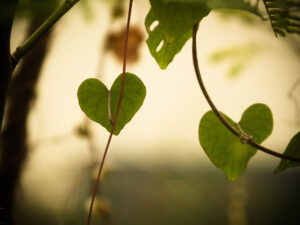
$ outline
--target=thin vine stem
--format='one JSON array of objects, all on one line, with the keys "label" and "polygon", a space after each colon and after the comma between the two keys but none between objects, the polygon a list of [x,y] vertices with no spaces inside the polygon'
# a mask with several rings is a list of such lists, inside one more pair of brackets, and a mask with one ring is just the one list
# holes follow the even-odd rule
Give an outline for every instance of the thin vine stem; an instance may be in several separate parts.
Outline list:
[{"label": "thin vine stem", "polygon": [[11,55],[11,57],[13,64],[13,68],[17,65],[20,59],[34,46],[37,42],[49,29],[79,1],[80,0],[65,0],[63,4],[56,10],[54,11],[52,15],[48,17],[44,23],[18,47],[16,49]]},{"label": "thin vine stem", "polygon": [[300,78],[298,78],[294,84],[292,86],[288,93],[288,97],[293,101],[295,109],[295,120],[297,125],[300,125],[300,116],[299,118],[300,112],[300,105],[297,98],[294,94],[295,91],[300,84]]},{"label": "thin vine stem", "polygon": [[93,193],[92,197],[88,216],[87,225],[90,225],[91,221],[92,212],[95,198],[100,181],[101,176],[104,164],[108,151],[112,138],[114,130],[115,130],[118,117],[123,97],[125,84],[126,67],[127,59],[127,52],[128,42],[130,23],[132,7],[133,0],[129,0],[128,16],[127,21],[125,37],[124,46],[124,54],[123,63],[122,80],[120,94],[117,106],[115,115],[114,116],[112,127],[102,158],[98,172],[97,179],[95,184]]},{"label": "thin vine stem", "polygon": [[197,54],[197,42],[196,42],[198,27],[198,22],[193,28],[192,44],[192,48],[193,62],[194,68],[198,82],[204,96],[205,96],[206,100],[215,114],[219,119],[233,134],[241,139],[242,143],[248,144],[257,149],[261,151],[279,158],[293,161],[298,162],[300,162],[300,158],[295,157],[286,155],[276,152],[257,143],[252,140],[252,137],[246,134],[241,133],[241,131],[237,129],[229,123],[219,110],[217,108],[211,99],[206,89],[200,72]]}]

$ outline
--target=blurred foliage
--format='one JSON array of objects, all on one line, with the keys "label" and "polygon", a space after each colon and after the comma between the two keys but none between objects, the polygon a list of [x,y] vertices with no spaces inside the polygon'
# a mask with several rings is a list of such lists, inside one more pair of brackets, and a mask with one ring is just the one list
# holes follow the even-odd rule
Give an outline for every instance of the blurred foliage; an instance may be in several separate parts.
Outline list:
[{"label": "blurred foliage", "polygon": [[257,25],[257,20],[258,22],[259,18],[245,11],[238,10],[224,9],[219,9],[216,11],[217,15],[219,15],[223,21],[228,21],[232,19],[238,19],[243,22],[249,25]]},{"label": "blurred foliage", "polygon": [[[111,31],[107,34],[105,46],[106,50],[107,50],[111,51],[118,61],[121,63],[123,62],[124,52],[124,46],[126,27],[123,27],[122,29],[114,31]],[[137,26],[131,26],[130,29],[128,42],[127,53],[127,62],[130,63],[137,63],[140,57],[139,51],[144,40],[144,37],[143,32],[141,28]]]},{"label": "blurred foliage", "polygon": [[128,1],[124,0],[101,0],[104,2],[109,5],[112,9],[111,14],[112,18],[115,19],[122,18],[125,14],[126,9],[125,8],[125,3]]},{"label": "blurred foliage", "polygon": [[38,18],[45,15],[46,14],[50,14],[57,6],[59,4],[63,1],[61,0],[19,0],[16,17],[19,19],[26,18],[33,19]]},{"label": "blurred foliage", "polygon": [[[96,0],[96,2],[102,2],[108,5],[110,9],[111,17],[113,19],[123,18],[125,15],[125,0]],[[94,18],[94,14],[93,10],[92,1],[90,0],[80,0],[79,3],[79,5],[82,11],[82,13],[86,21],[90,21]]]},{"label": "blurred foliage", "polygon": [[[291,140],[287,146],[285,151],[284,152],[285,156],[286,155],[297,157],[300,157],[300,153],[299,149],[300,143],[300,132],[298,132]],[[295,167],[300,165],[300,163],[284,159],[283,158],[280,162],[280,163],[274,172],[276,174],[286,170],[287,168],[291,167]]]},{"label": "blurred foliage", "polygon": [[291,49],[292,50],[296,53],[299,58],[300,56],[300,37],[298,36],[292,35],[294,36],[289,35],[291,36],[286,37],[286,39]]},{"label": "blurred foliage", "polygon": [[93,9],[92,11],[91,1],[89,0],[80,0],[79,3],[79,5],[82,11],[82,13],[86,21],[90,21],[94,18]]},{"label": "blurred foliage", "polygon": [[[20,0],[18,6],[16,17],[18,19],[31,18],[35,18],[49,14],[55,10],[58,5],[62,4],[65,0]],[[92,5],[92,1],[90,0],[80,0],[78,5],[81,10],[83,16],[86,21],[91,21],[94,17]],[[111,7],[113,8],[114,6],[113,2],[120,1],[124,1],[122,0],[107,1],[105,0],[96,0],[99,2],[105,1],[106,2],[110,2]]]},{"label": "blurred foliage", "polygon": [[265,7],[271,23],[274,32],[277,37],[278,33],[281,36],[285,37],[287,32],[288,33],[294,33],[299,35],[300,33],[300,15],[299,17],[300,4],[298,0],[263,0]]},{"label": "blurred foliage", "polygon": [[78,124],[74,129],[74,133],[80,138],[87,138],[91,137],[91,128],[85,123],[81,123],[83,124]]},{"label": "blurred foliage", "polygon": [[257,56],[259,52],[261,52],[265,45],[253,42],[252,42],[242,45],[234,46],[227,48],[217,50],[210,55],[209,58],[210,61],[215,64],[220,63],[226,62],[226,60],[230,64],[229,68],[227,72],[228,77],[235,78],[242,73],[242,72],[249,63]]}]

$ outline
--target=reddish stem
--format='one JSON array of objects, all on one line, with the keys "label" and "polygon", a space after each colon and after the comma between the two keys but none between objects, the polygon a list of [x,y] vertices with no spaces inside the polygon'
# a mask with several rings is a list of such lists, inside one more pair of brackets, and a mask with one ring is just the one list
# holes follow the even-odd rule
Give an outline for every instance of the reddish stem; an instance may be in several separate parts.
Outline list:
[{"label": "reddish stem", "polygon": [[121,89],[117,107],[113,122],[112,128],[106,145],[99,169],[96,182],[95,184],[91,202],[88,217],[87,225],[90,225],[91,221],[91,217],[95,198],[99,184],[102,171],[107,154],[111,141],[114,130],[115,130],[118,117],[123,97],[125,82],[126,69],[127,55],[128,38],[129,34],[130,22],[132,7],[133,0],[129,0],[129,6],[127,22],[125,37],[124,46],[123,70],[122,74],[122,78]]}]

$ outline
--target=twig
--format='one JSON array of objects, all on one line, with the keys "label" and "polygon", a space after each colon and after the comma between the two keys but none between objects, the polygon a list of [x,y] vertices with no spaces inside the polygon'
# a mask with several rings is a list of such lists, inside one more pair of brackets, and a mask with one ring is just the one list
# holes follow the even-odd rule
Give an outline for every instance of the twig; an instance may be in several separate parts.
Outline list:
[{"label": "twig", "polygon": [[130,23],[132,4],[133,0],[129,0],[129,6],[127,22],[125,37],[124,48],[123,68],[122,79],[120,94],[117,106],[116,112],[114,116],[112,128],[106,145],[99,169],[96,182],[94,187],[94,191],[93,193],[89,211],[87,225],[90,225],[91,221],[91,217],[95,198],[99,184],[102,171],[106,157],[108,150],[112,137],[114,130],[115,130],[118,117],[123,96],[125,83],[126,64],[127,58],[127,52],[128,40]]},{"label": "twig", "polygon": [[20,59],[34,46],[37,42],[51,27],[79,1],[80,0],[65,0],[63,4],[55,11],[53,13],[41,26],[18,47],[16,49],[11,55],[12,63],[13,61],[13,68],[17,65]]},{"label": "twig", "polygon": [[198,28],[198,22],[193,28],[193,36],[192,47],[193,61],[194,67],[198,82],[202,91],[203,95],[205,96],[206,100],[215,114],[219,119],[235,136],[239,137],[242,142],[243,143],[248,144],[257,149],[266,153],[282,159],[291,160],[291,161],[300,162],[300,158],[290,156],[282,154],[279,153],[260,145],[252,140],[252,138],[245,139],[242,137],[246,136],[251,137],[249,135],[245,134],[241,135],[241,132],[231,125],[217,108],[211,99],[206,89],[202,79],[199,67],[197,53],[197,45],[196,40]]},{"label": "twig", "polygon": [[296,124],[298,125],[300,124],[300,120],[299,116],[300,114],[300,107],[297,97],[293,94],[297,88],[300,84],[300,78],[296,80],[296,81],[291,88],[288,93],[288,97],[293,101],[295,108],[295,114]]}]

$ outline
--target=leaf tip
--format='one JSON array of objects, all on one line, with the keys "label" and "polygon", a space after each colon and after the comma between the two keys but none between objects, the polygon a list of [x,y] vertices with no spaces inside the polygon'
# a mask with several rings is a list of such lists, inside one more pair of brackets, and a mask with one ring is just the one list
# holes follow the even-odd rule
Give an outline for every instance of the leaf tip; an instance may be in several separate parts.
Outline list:
[{"label": "leaf tip", "polygon": [[281,172],[283,171],[278,168],[276,168],[273,172],[274,175],[276,175],[280,173]]},{"label": "leaf tip", "polygon": [[164,63],[161,63],[157,61],[159,65],[160,69],[165,70],[166,69],[168,65]]},{"label": "leaf tip", "polygon": [[225,172],[226,176],[228,180],[228,181],[233,182],[237,179],[238,175],[235,175],[228,173]]},{"label": "leaf tip", "polygon": [[227,179],[231,182],[234,182],[236,179],[237,178],[229,177],[227,175]]},{"label": "leaf tip", "polygon": [[[118,136],[119,135],[121,130],[115,130],[113,133],[113,135]],[[111,131],[110,130],[110,132],[111,132]]]}]

